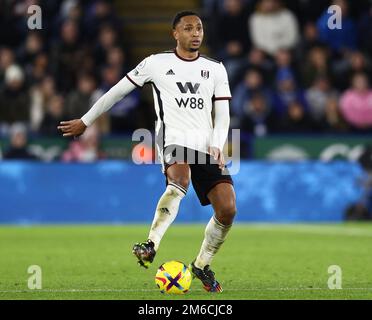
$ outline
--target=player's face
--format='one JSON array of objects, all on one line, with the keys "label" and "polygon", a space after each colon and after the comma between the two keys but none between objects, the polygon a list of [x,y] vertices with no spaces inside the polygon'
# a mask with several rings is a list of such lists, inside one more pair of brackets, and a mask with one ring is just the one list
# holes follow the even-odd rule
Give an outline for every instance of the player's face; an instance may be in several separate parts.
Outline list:
[{"label": "player's face", "polygon": [[187,51],[193,52],[198,51],[201,45],[204,35],[202,23],[199,17],[195,16],[185,16],[184,18],[183,16],[173,32],[173,34],[178,43],[181,48]]}]

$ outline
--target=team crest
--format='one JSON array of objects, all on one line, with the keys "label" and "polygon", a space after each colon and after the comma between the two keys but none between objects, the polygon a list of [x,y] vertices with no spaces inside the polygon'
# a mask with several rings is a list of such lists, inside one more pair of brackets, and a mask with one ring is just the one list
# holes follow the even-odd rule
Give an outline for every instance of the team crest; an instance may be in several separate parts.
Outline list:
[{"label": "team crest", "polygon": [[209,78],[209,71],[205,70],[201,70],[201,74],[202,78],[207,79]]}]

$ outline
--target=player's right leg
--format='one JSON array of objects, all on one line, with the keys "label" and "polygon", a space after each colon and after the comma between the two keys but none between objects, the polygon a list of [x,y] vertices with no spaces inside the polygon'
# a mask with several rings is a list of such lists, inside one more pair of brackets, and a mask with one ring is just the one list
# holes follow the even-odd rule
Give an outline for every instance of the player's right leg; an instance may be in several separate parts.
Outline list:
[{"label": "player's right leg", "polygon": [[188,164],[184,163],[180,164],[176,163],[167,168],[166,172],[167,180],[167,188],[159,200],[149,234],[148,239],[146,242],[135,244],[132,251],[137,258],[140,265],[146,268],[153,262],[156,252],[158,249],[160,242],[166,231],[176,217],[178,212],[180,203],[182,199],[186,194],[190,179],[190,169]]}]

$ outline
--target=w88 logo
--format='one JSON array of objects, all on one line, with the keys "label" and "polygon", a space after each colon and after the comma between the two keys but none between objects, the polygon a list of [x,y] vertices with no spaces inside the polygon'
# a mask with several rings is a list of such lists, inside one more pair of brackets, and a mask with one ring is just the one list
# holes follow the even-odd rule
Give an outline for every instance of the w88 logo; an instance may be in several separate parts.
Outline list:
[{"label": "w88 logo", "polygon": [[201,98],[197,98],[194,97],[190,98],[181,98],[179,99],[175,98],[176,101],[180,109],[182,107],[186,108],[188,107],[192,109],[200,109],[200,110],[204,108],[204,100]]}]

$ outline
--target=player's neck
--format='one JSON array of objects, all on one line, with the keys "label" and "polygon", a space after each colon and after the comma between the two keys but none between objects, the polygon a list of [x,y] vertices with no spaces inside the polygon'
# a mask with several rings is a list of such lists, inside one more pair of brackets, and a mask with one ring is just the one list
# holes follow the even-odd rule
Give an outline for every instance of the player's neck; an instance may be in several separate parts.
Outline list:
[{"label": "player's neck", "polygon": [[199,57],[199,53],[198,51],[192,52],[188,51],[183,49],[178,46],[175,49],[177,55],[183,59],[186,60],[194,60]]}]

